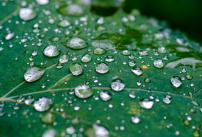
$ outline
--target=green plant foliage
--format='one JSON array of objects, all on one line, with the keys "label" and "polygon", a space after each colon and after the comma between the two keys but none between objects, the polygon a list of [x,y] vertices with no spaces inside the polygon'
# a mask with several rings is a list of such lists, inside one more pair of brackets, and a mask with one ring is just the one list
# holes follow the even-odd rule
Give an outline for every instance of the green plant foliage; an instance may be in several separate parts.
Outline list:
[{"label": "green plant foliage", "polygon": [[155,19],[142,16],[137,10],[133,10],[130,14],[126,14],[120,9],[112,15],[103,17],[92,12],[88,0],[67,1],[59,0],[52,0],[44,4],[43,2],[31,1],[9,1],[1,2],[0,9],[2,16],[0,23],[0,105],[0,136],[4,137],[21,137],[25,136],[30,137],[35,136],[52,137],[73,135],[94,137],[95,136],[103,137],[108,136],[171,136],[200,136],[201,129],[202,79],[202,47],[196,42],[189,40],[186,35],[180,32],[171,30],[163,23]]}]

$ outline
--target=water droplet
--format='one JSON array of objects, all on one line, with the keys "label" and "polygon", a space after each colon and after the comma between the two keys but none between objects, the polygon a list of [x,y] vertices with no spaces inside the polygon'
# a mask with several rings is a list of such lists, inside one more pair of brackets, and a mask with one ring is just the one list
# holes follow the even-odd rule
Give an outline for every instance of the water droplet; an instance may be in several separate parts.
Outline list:
[{"label": "water droplet", "polygon": [[154,103],[152,100],[145,98],[146,99],[141,99],[139,102],[139,104],[142,108],[147,109],[151,109],[153,107]]},{"label": "water droplet", "polygon": [[54,38],[53,36],[50,40],[53,42],[56,42],[60,40],[61,38],[56,36]]},{"label": "water droplet", "polygon": [[56,67],[56,68],[60,69],[64,67],[63,66],[61,63],[58,63]]},{"label": "water droplet", "polygon": [[182,82],[181,78],[177,76],[173,76],[170,80],[173,86],[177,88],[181,86]]},{"label": "water droplet", "polygon": [[43,112],[48,110],[48,108],[49,110],[52,105],[52,100],[49,98],[45,97],[41,97],[36,101],[34,103],[34,107],[36,111]]},{"label": "water droplet", "polygon": [[86,54],[82,56],[81,61],[85,63],[86,63],[90,62],[92,58],[89,54]]},{"label": "water droplet", "polygon": [[95,68],[96,72],[103,74],[108,72],[109,70],[109,66],[107,64],[103,63],[98,63],[100,64],[96,64]]},{"label": "water droplet", "polygon": [[111,98],[111,93],[108,91],[101,91],[100,94],[100,98],[104,101],[109,101]]},{"label": "water droplet", "polygon": [[94,50],[94,54],[97,55],[101,55],[106,54],[106,50],[101,48],[97,48]]},{"label": "water droplet", "polygon": [[59,49],[55,46],[51,45],[50,45],[46,47],[43,52],[45,56],[50,57],[55,57],[59,55],[60,53]]},{"label": "water droplet", "polygon": [[151,82],[150,78],[145,78],[144,81],[146,83],[151,83]]},{"label": "water droplet", "polygon": [[69,58],[69,56],[65,54],[61,56],[59,60],[60,63],[64,63],[68,62]]},{"label": "water droplet", "polygon": [[15,34],[15,33],[10,31],[6,31],[5,36],[5,40],[9,40],[13,38]]},{"label": "water droplet", "polygon": [[138,76],[142,75],[143,73],[142,69],[138,67],[134,67],[136,68],[132,68],[131,71]]},{"label": "water droplet", "polygon": [[79,86],[75,88],[75,95],[78,97],[83,99],[88,98],[91,96],[92,96],[93,92],[91,89],[92,88],[88,85],[81,85],[83,86]]},{"label": "water droplet", "polygon": [[148,54],[149,53],[145,50],[141,51],[138,53],[142,56],[147,56]]},{"label": "water droplet", "polygon": [[84,14],[84,10],[83,7],[79,6],[81,5],[73,4],[69,4],[71,5],[64,4],[66,5],[62,5],[58,10],[59,13],[65,15],[71,15],[78,16]]},{"label": "water droplet", "polygon": [[170,96],[165,96],[167,97],[163,98],[163,102],[166,104],[170,104],[171,103]]},{"label": "water droplet", "polygon": [[40,5],[45,5],[49,3],[49,0],[36,0],[36,2]]},{"label": "water droplet", "polygon": [[188,80],[194,79],[192,78],[194,77],[188,74],[184,76],[186,77],[185,78]]},{"label": "water droplet", "polygon": [[155,59],[153,65],[157,68],[163,68],[164,66],[164,64],[162,60],[160,59],[156,60]]},{"label": "water droplet", "polygon": [[24,79],[28,82],[33,82],[41,78],[43,75],[45,71],[46,70],[41,70],[40,68],[36,67],[31,67],[33,68],[28,68],[24,75]]},{"label": "water droplet", "polygon": [[196,106],[200,106],[200,104],[199,103],[195,101],[191,101],[192,104]]},{"label": "water droplet", "polygon": [[95,124],[91,126],[90,126],[84,130],[84,135],[88,137],[108,137],[109,136],[109,132],[105,127]]},{"label": "water droplet", "polygon": [[79,38],[74,38],[70,39],[67,43],[66,46],[72,49],[78,50],[81,49],[86,48],[88,45],[87,44],[83,39]]},{"label": "water droplet", "polygon": [[34,98],[32,96],[28,96],[26,97],[24,103],[25,101],[25,104],[29,105],[33,103],[34,102]]},{"label": "water droplet", "polygon": [[118,79],[114,79],[116,80],[113,80],[111,84],[111,88],[115,91],[122,91],[124,89],[125,85],[122,80]]},{"label": "water droplet", "polygon": [[132,91],[129,93],[129,97],[132,98],[136,98],[135,92],[133,91]]},{"label": "water droplet", "polygon": [[48,129],[43,133],[42,137],[58,137],[60,135],[53,129]]},{"label": "water droplet", "polygon": [[75,129],[73,126],[70,126],[66,128],[66,132],[69,134],[71,134],[71,135],[75,133],[76,130]]},{"label": "water droplet", "polygon": [[134,67],[136,64],[133,60],[129,62],[129,66]]},{"label": "water droplet", "polygon": [[124,50],[123,49],[122,54],[126,56],[130,55],[130,51],[128,50]]},{"label": "water droplet", "polygon": [[194,130],[193,132],[193,136],[196,137],[200,137],[200,131],[198,130]]},{"label": "water droplet", "polygon": [[56,116],[53,114],[49,112],[44,114],[43,114],[41,118],[41,122],[47,124],[54,124],[52,123],[56,120]]},{"label": "water droplet", "polygon": [[135,115],[131,117],[131,121],[136,124],[138,124],[140,121],[140,117],[136,115]]},{"label": "water droplet", "polygon": [[57,24],[59,25],[57,26],[62,27],[67,27],[71,25],[71,22],[67,20],[63,20]]},{"label": "water droplet", "polygon": [[112,56],[107,56],[105,59],[106,62],[113,62],[114,61],[114,57]]},{"label": "water droplet", "polygon": [[186,126],[190,126],[190,121],[186,119],[186,120],[183,121],[183,124]]},{"label": "water droplet", "polygon": [[81,64],[77,63],[72,63],[70,66],[70,72],[74,75],[81,75],[83,72],[83,66],[82,68]]},{"label": "water droplet", "polygon": [[166,48],[164,47],[159,47],[158,50],[158,52],[164,54],[162,53],[166,53]]},{"label": "water droplet", "polygon": [[25,20],[23,21],[28,21],[34,19],[36,17],[36,13],[33,9],[29,8],[21,8],[19,12],[19,15],[20,19]]}]

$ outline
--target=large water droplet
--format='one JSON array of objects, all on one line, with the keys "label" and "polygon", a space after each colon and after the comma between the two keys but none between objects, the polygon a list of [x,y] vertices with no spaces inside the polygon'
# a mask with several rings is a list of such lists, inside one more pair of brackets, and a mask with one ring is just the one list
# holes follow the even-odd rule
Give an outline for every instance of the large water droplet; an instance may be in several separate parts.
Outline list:
[{"label": "large water droplet", "polygon": [[33,68],[28,68],[24,75],[24,79],[28,82],[33,82],[41,78],[43,75],[45,71],[46,70],[41,70],[40,68],[36,67],[31,67]]},{"label": "large water droplet", "polygon": [[145,98],[146,99],[141,99],[139,102],[139,104],[142,108],[147,109],[151,109],[153,107],[154,103],[152,100]]},{"label": "large water droplet", "polygon": [[173,86],[177,88],[181,86],[182,82],[181,78],[177,76],[173,76],[170,80]]},{"label": "large water droplet", "polygon": [[133,68],[130,70],[135,74],[139,76],[143,74],[143,72],[141,68],[137,67]]},{"label": "large water droplet", "polygon": [[47,124],[52,124],[56,119],[55,115],[49,112],[44,114],[43,114],[41,118],[41,122]]},{"label": "large water droplet", "polygon": [[81,75],[83,72],[83,66],[82,68],[81,64],[77,63],[72,63],[70,66],[70,72],[74,75]]},{"label": "large water droplet", "polygon": [[87,44],[83,39],[79,38],[73,38],[68,41],[66,46],[72,49],[79,50],[77,49],[82,49],[87,47]]},{"label": "large water droplet", "polygon": [[81,5],[73,4],[69,4],[71,5],[64,4],[66,5],[62,5],[58,10],[59,13],[65,15],[73,15],[78,16],[84,14],[84,10],[83,7],[79,6]]},{"label": "large water droplet", "polygon": [[36,13],[33,9],[29,8],[21,8],[19,12],[19,15],[20,19],[25,20],[23,21],[28,21],[34,19],[36,17]]},{"label": "large water droplet", "polygon": [[140,117],[137,115],[135,115],[131,117],[131,121],[136,124],[138,124],[140,121]]},{"label": "large water droplet", "polygon": [[52,100],[49,98],[45,97],[41,97],[36,101],[34,102],[34,106],[35,110],[42,112],[47,111],[49,108],[50,110],[50,108],[52,105]]},{"label": "large water droplet", "polygon": [[95,124],[91,126],[84,130],[84,132],[85,136],[90,137],[109,137],[109,132],[105,127]]},{"label": "large water droplet", "polygon": [[55,57],[59,55],[60,53],[59,49],[55,46],[51,45],[47,46],[44,50],[44,52],[43,52],[45,56],[51,57]]},{"label": "large water droplet", "polygon": [[164,64],[162,60],[160,59],[156,60],[155,59],[153,65],[157,68],[163,68],[164,66]]},{"label": "large water droplet", "polygon": [[95,68],[96,72],[103,74],[108,72],[109,70],[109,66],[107,64],[103,63],[98,63],[100,64],[96,64]]},{"label": "large water droplet", "polygon": [[122,91],[124,89],[125,85],[122,80],[118,79],[114,79],[116,80],[113,80],[111,84],[111,88],[115,91]]},{"label": "large water droplet", "polygon": [[107,101],[111,99],[111,93],[108,91],[101,91],[100,93],[100,97],[103,101]]},{"label": "large water droplet", "polygon": [[75,88],[75,95],[80,98],[84,99],[89,97],[92,96],[93,92],[91,89],[92,88],[88,85],[81,85],[83,86],[79,86]]},{"label": "large water droplet", "polygon": [[86,54],[82,56],[81,61],[85,63],[86,63],[90,62],[92,58],[89,54]]}]

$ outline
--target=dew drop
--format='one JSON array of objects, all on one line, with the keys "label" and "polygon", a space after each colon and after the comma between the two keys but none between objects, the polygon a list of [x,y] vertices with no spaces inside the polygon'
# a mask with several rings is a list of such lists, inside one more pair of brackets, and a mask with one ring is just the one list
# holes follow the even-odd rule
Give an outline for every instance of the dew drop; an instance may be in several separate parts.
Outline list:
[{"label": "dew drop", "polygon": [[67,27],[71,25],[70,21],[66,20],[63,20],[57,24],[59,25],[57,26],[62,27]]},{"label": "dew drop", "polygon": [[61,56],[59,60],[60,63],[64,63],[68,62],[69,58],[69,56],[65,54]]},{"label": "dew drop", "polygon": [[44,49],[43,54],[48,57],[55,57],[59,55],[60,53],[59,49],[55,46],[51,45],[48,46]]},{"label": "dew drop", "polygon": [[177,88],[181,86],[182,82],[181,78],[177,76],[173,76],[170,80],[172,85]]},{"label": "dew drop", "polygon": [[86,48],[88,45],[87,44],[83,39],[79,38],[74,38],[70,39],[67,43],[66,46],[72,49],[78,50],[81,49]]},{"label": "dew drop", "polygon": [[36,2],[40,5],[45,5],[49,3],[49,0],[36,0]]},{"label": "dew drop", "polygon": [[111,93],[108,91],[101,91],[100,93],[100,97],[103,101],[107,101],[111,100]]},{"label": "dew drop", "polygon": [[49,110],[52,105],[52,100],[49,98],[45,97],[41,97],[36,101],[34,103],[34,107],[36,111],[43,112],[48,110],[48,108]]},{"label": "dew drop", "polygon": [[73,4],[69,4],[71,5],[64,4],[66,5],[61,5],[63,6],[59,7],[58,11],[60,14],[67,15],[71,15],[78,16],[84,14],[84,11],[83,7],[79,6],[81,5]]},{"label": "dew drop", "polygon": [[45,71],[46,70],[41,70],[40,68],[36,67],[31,67],[33,68],[28,68],[24,75],[24,79],[28,82],[33,82],[41,78],[43,75]]},{"label": "dew drop", "polygon": [[84,135],[88,137],[109,137],[109,132],[105,127],[95,124],[91,126],[90,126],[84,130]]},{"label": "dew drop", "polygon": [[122,91],[124,89],[125,85],[122,80],[118,79],[114,79],[116,80],[113,80],[111,84],[111,88],[115,91]]},{"label": "dew drop", "polygon": [[86,63],[90,62],[92,58],[89,54],[86,54],[82,56],[81,61],[85,63]]},{"label": "dew drop", "polygon": [[81,75],[83,72],[83,66],[82,68],[81,64],[77,63],[72,63],[70,66],[70,71],[72,74],[73,75]]},{"label": "dew drop", "polygon": [[157,68],[163,68],[164,66],[164,64],[162,60],[160,59],[156,60],[155,59],[153,65]]},{"label": "dew drop", "polygon": [[151,109],[153,107],[154,103],[152,100],[145,98],[146,99],[141,99],[139,102],[139,104],[142,108],[147,109]]},{"label": "dew drop", "polygon": [[25,101],[25,104],[29,105],[33,103],[34,102],[34,98],[32,96],[28,96],[26,97],[24,103]]},{"label": "dew drop", "polygon": [[126,56],[130,55],[130,51],[128,50],[124,50],[123,49],[122,54]]},{"label": "dew drop", "polygon": [[83,86],[79,86],[75,88],[75,94],[78,98],[82,98],[83,99],[88,98],[93,95],[93,91],[92,91],[90,86],[88,85],[81,85]]},{"label": "dew drop", "polygon": [[131,71],[138,76],[142,75],[143,73],[142,69],[138,67],[134,67],[136,68],[132,68]]},{"label": "dew drop", "polygon": [[136,124],[138,124],[140,121],[140,117],[136,115],[135,115],[131,117],[131,121]]},{"label": "dew drop", "polygon": [[53,114],[49,112],[48,113],[44,113],[41,118],[41,122],[45,124],[53,124],[54,121],[55,123],[56,118],[57,117]]},{"label": "dew drop", "polygon": [[33,9],[29,8],[21,8],[19,12],[19,15],[20,19],[25,20],[23,21],[28,21],[34,19],[36,17],[36,13]]},{"label": "dew drop", "polygon": [[70,126],[66,128],[66,132],[71,135],[75,133],[76,130],[75,129],[73,126]]},{"label": "dew drop", "polygon": [[97,48],[94,50],[94,54],[97,55],[101,55],[106,54],[106,50],[101,48]]},{"label": "dew drop", "polygon": [[14,32],[8,31],[5,33],[5,40],[9,40],[13,38],[15,34]]},{"label": "dew drop", "polygon": [[114,61],[114,57],[112,56],[107,56],[105,59],[106,62],[113,62]]},{"label": "dew drop", "polygon": [[98,63],[100,64],[96,64],[95,68],[96,72],[103,74],[108,72],[109,70],[109,66],[105,63]]},{"label": "dew drop", "polygon": [[136,64],[133,60],[129,62],[129,66],[134,67]]}]

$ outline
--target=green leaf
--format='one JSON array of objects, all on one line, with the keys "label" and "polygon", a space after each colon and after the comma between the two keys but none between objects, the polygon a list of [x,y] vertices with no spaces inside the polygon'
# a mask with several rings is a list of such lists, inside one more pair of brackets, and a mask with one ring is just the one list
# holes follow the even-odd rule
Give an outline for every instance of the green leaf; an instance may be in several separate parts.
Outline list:
[{"label": "green leaf", "polygon": [[[84,0],[73,1],[74,7],[81,7],[83,14],[77,14],[75,10],[68,14],[62,14],[57,8],[70,6],[68,10],[73,10],[71,2],[66,2],[62,0],[51,1],[45,5],[41,5],[34,1],[28,0],[25,5],[24,1],[19,1],[15,4],[11,1],[1,2],[0,7],[2,15],[0,23],[0,64],[0,136],[44,136],[65,136],[75,134],[79,136],[173,136],[177,135],[184,136],[200,136],[201,129],[202,79],[202,48],[200,44],[187,38],[185,34],[171,29],[163,23],[153,18],[149,18],[141,15],[135,10],[130,14],[125,13],[121,10],[116,11],[113,15],[106,17],[101,17],[90,10],[90,6]],[[19,16],[19,9],[28,7],[36,13],[36,17],[27,21],[22,20]],[[74,41],[74,44],[82,48],[73,48],[64,44],[76,38],[82,38],[82,41]],[[48,56],[44,55],[44,49],[49,45],[53,45],[57,52],[50,50],[45,51],[48,54],[58,53],[54,56]],[[29,70],[29,77],[33,75],[33,80],[26,82],[23,75]],[[79,63],[79,68],[81,68],[83,73],[79,75],[72,74],[79,69],[74,65]],[[64,20],[68,20],[68,25],[57,25]],[[82,61],[83,56],[88,55],[88,61]],[[37,68],[37,71],[30,71],[30,68]],[[45,112],[40,112],[36,110],[48,110]],[[83,99],[79,96],[85,96]]]}]

